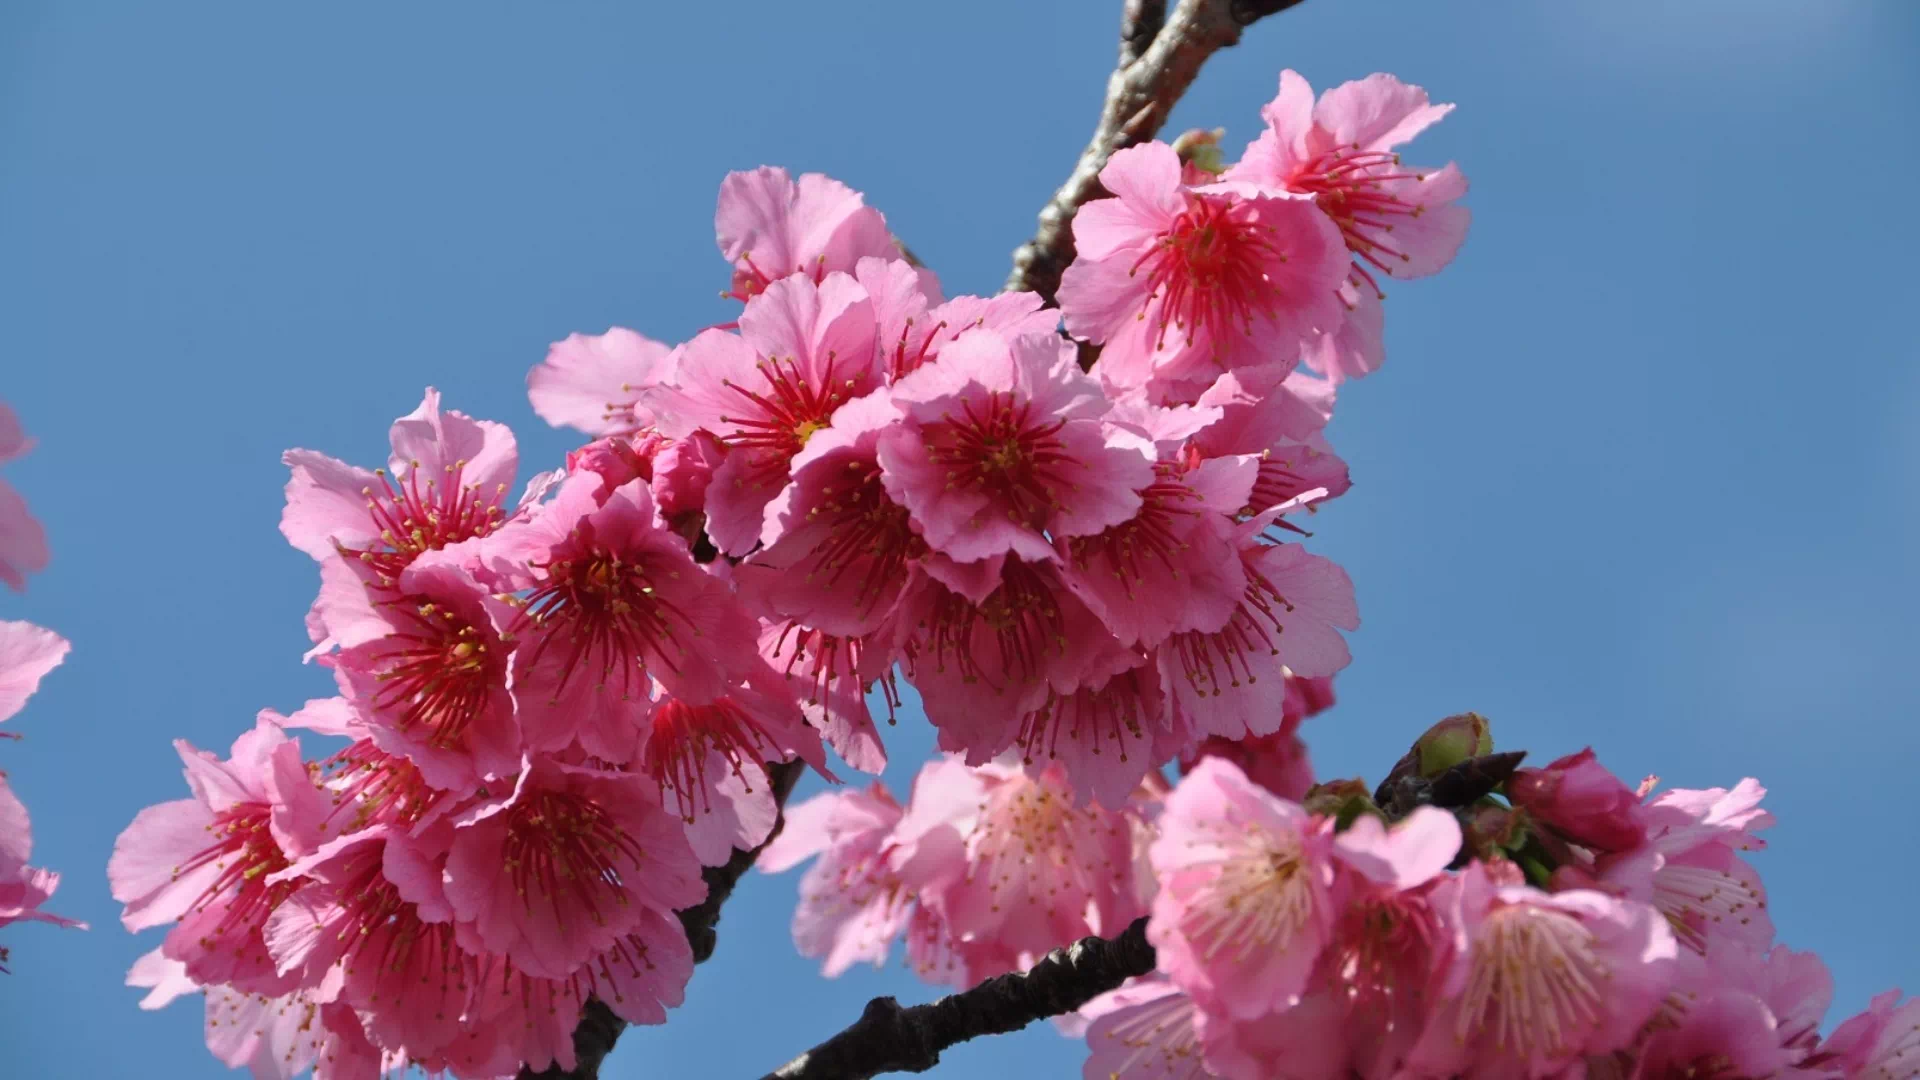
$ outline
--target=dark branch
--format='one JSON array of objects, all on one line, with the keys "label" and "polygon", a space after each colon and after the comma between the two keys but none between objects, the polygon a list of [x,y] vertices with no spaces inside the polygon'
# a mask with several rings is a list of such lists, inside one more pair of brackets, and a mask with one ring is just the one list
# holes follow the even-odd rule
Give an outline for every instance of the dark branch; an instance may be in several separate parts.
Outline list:
[{"label": "dark branch", "polygon": [[1293,6],[1302,0],[1179,0],[1169,14],[1165,0],[1127,0],[1123,17],[1120,61],[1109,80],[1106,97],[1095,131],[1065,183],[1041,211],[1036,235],[1014,252],[1014,268],[1004,287],[1009,290],[1034,290],[1052,303],[1064,269],[1074,259],[1071,220],[1081,205],[1104,194],[1097,177],[1113,152],[1149,140],[1157,133],[1206,60],[1217,50],[1237,44],[1244,29],[1255,21]]},{"label": "dark branch", "polygon": [[[721,910],[741,878],[752,867],[761,849],[781,833],[785,819],[778,817],[766,841],[752,850],[735,849],[727,863],[702,871],[709,893],[704,901],[678,913],[697,965],[711,958],[717,944],[716,926],[720,919]],[[516,1080],[597,1080],[600,1067],[627,1025],[597,999],[589,1000],[573,1036],[577,1065],[571,1072],[556,1065],[538,1072],[523,1067]],[[768,773],[777,806],[783,807],[804,768],[804,764],[797,761],[768,766]]]},{"label": "dark branch", "polygon": [[1118,988],[1127,978],[1146,974],[1155,968],[1155,951],[1146,938],[1146,918],[1138,919],[1113,940],[1092,936],[1050,954],[1027,972],[998,976],[964,992],[950,995],[930,1004],[902,1008],[893,997],[875,998],[853,1025],[762,1079],[767,1080],[863,1080],[887,1072],[924,1072],[937,1064],[942,1050],[973,1037],[1017,1031],[1034,1021],[1075,1011],[1100,994]]}]

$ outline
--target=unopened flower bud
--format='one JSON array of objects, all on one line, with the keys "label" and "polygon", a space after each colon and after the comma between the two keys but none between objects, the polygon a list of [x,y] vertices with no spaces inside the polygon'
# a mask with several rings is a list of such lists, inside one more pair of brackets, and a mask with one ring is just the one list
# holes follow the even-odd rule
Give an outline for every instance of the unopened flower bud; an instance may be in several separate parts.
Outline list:
[{"label": "unopened flower bud", "polygon": [[1590,748],[1554,761],[1543,769],[1521,769],[1508,781],[1507,792],[1513,803],[1568,840],[1600,852],[1624,852],[1640,846],[1646,838],[1645,812],[1638,795],[1598,762]]}]

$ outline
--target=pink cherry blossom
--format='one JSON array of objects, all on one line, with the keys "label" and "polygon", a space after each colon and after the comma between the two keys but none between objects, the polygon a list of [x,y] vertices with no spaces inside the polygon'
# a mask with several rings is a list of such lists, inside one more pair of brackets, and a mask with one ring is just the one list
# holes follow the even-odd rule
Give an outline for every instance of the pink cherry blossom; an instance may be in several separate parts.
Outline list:
[{"label": "pink cherry blossom", "polygon": [[1838,1072],[1846,1080],[1911,1080],[1920,1068],[1920,998],[1908,998],[1902,1002],[1900,990],[1889,990],[1874,997],[1865,1011],[1842,1022],[1820,1046],[1819,1055],[1823,1065]]},{"label": "pink cherry blossom", "polygon": [[1331,678],[1308,678],[1287,674],[1282,701],[1280,728],[1271,734],[1234,739],[1208,737],[1182,753],[1182,767],[1189,770],[1203,757],[1220,756],[1235,763],[1249,779],[1284,799],[1300,802],[1316,781],[1305,744],[1297,734],[1301,722],[1334,704]]},{"label": "pink cherry blossom", "polygon": [[1455,202],[1466,193],[1466,179],[1453,164],[1434,170],[1403,166],[1395,149],[1446,115],[1453,106],[1429,104],[1426,92],[1382,73],[1340,85],[1315,100],[1312,88],[1300,74],[1283,71],[1278,96],[1262,110],[1268,127],[1224,178],[1311,199],[1337,226],[1353,262],[1340,294],[1351,312],[1343,341],[1331,342],[1315,356],[1316,365],[1332,379],[1364,375],[1381,364],[1377,273],[1396,278],[1414,278],[1434,273],[1451,261],[1464,239],[1471,214]]},{"label": "pink cherry blossom", "polygon": [[1101,183],[1116,197],[1088,203],[1073,219],[1077,257],[1064,273],[1058,295],[1068,330],[1076,336],[1105,345],[1099,365],[1109,382],[1139,388],[1155,381],[1197,383],[1200,390],[1223,370],[1268,364],[1292,365],[1305,344],[1337,325],[1343,312],[1335,291],[1346,272],[1347,255],[1335,224],[1308,201],[1228,186],[1185,187],[1176,151],[1165,143],[1151,142],[1115,152],[1100,173]]},{"label": "pink cherry blossom", "polygon": [[469,924],[486,951],[511,961],[519,971],[538,978],[564,978],[589,959],[639,931],[648,908],[665,915],[698,902],[706,894],[697,863],[676,819],[663,809],[640,777],[605,773],[534,759],[524,768],[510,797],[494,800],[457,828],[444,873],[445,893],[456,919]]},{"label": "pink cherry blossom", "polygon": [[1774,932],[1759,875],[1736,853],[1765,846],[1753,833],[1772,824],[1772,814],[1758,807],[1766,791],[1753,779],[1745,779],[1732,789],[1672,790],[1653,799],[1645,809],[1648,843],[1634,851],[1602,858],[1597,865],[1600,881],[1638,900],[1650,903],[1664,914],[1682,944],[1698,952],[1707,953],[1714,942],[1727,939],[1758,950],[1771,944]]},{"label": "pink cherry blossom", "polygon": [[[26,575],[44,570],[50,559],[43,526],[29,513],[24,500],[5,480],[0,479],[0,580],[16,591],[24,591]],[[16,459],[32,448],[34,441],[26,435],[16,415],[4,402],[0,402],[0,464]]]},{"label": "pink cherry blossom", "polygon": [[1005,292],[990,297],[962,296],[940,303],[937,294],[926,291],[923,274],[902,262],[862,258],[854,274],[872,298],[877,324],[877,346],[890,383],[937,359],[942,349],[964,332],[983,327],[1010,338],[1032,333],[1049,334],[1059,329],[1059,312],[1045,307],[1043,298],[1033,292]]},{"label": "pink cherry blossom", "polygon": [[1141,506],[1139,491],[1153,481],[1150,458],[1104,431],[1098,422],[1108,407],[1098,384],[1079,370],[1071,344],[1053,336],[1025,335],[1009,339],[987,329],[974,329],[947,346],[938,363],[921,368],[892,386],[891,400],[904,409],[909,421],[882,434],[877,447],[886,494],[909,511],[926,544],[959,562],[973,562],[1009,552],[1030,561],[1054,561],[1053,538],[1091,535],[1129,519]]},{"label": "pink cherry blossom", "polygon": [[530,370],[527,378],[528,396],[537,415],[552,425],[570,427],[593,436],[623,435],[645,430],[652,425],[652,415],[638,404],[643,392],[661,381],[668,371],[672,348],[624,328],[614,327],[599,335],[572,334],[551,346],[544,361]]},{"label": "pink cherry blossom", "polygon": [[1218,1075],[1208,1070],[1202,1060],[1200,1040],[1196,1031],[1196,1012],[1192,999],[1175,985],[1156,975],[1134,980],[1119,989],[1103,994],[1081,1008],[1078,1015],[1090,1021],[1084,1032],[1090,1053],[1083,1070],[1083,1080],[1210,1080]]},{"label": "pink cherry blossom", "polygon": [[1557,759],[1543,769],[1519,769],[1506,786],[1512,803],[1574,843],[1602,852],[1624,852],[1640,846],[1646,839],[1646,813],[1637,795],[1596,760],[1591,748]]},{"label": "pink cherry blossom", "polygon": [[471,576],[455,567],[420,563],[404,571],[391,592],[348,594],[367,609],[349,625],[340,617],[329,617],[343,649],[332,661],[344,697],[365,717],[371,739],[388,752],[408,757],[432,786],[447,789],[470,789],[490,778],[511,777],[520,762],[521,733],[507,679],[513,637],[507,630],[516,617],[514,609],[489,595]]},{"label": "pink cherry blossom", "polygon": [[[1163,684],[1169,687],[1177,728],[1198,737],[1214,735],[1232,739],[1269,734],[1281,726],[1284,716],[1271,688],[1282,686],[1287,676],[1330,677],[1348,663],[1351,654],[1339,631],[1355,629],[1360,624],[1351,581],[1337,564],[1305,551],[1299,544],[1269,543],[1260,539],[1262,523],[1277,518],[1286,507],[1270,510],[1242,526],[1239,548],[1248,583],[1232,619],[1219,631],[1178,633],[1156,649]],[[1312,500],[1310,493],[1290,506]]]},{"label": "pink cherry blossom", "polygon": [[[865,205],[861,194],[824,175],[809,172],[794,180],[784,168],[764,166],[754,170],[729,173],[721,184],[715,218],[716,238],[722,255],[734,268],[729,295],[746,302],[788,275],[803,275],[817,281],[832,272],[852,272],[863,257],[902,260],[881,213]],[[937,290],[928,273],[928,286]]]},{"label": "pink cherry blossom", "polygon": [[589,753],[613,763],[631,760],[651,705],[651,678],[685,701],[706,702],[718,697],[730,683],[727,669],[753,657],[756,628],[724,584],[694,563],[683,540],[664,528],[656,516],[649,486],[638,479],[605,494],[599,476],[585,471],[569,476],[539,514],[507,526],[481,542],[479,559],[501,588],[527,591],[522,612],[510,628],[518,643],[513,655],[512,692],[522,726],[536,750],[560,750],[576,738]]},{"label": "pink cherry blossom", "polygon": [[1159,969],[1209,1011],[1247,1020],[1297,1004],[1331,934],[1337,910],[1331,827],[1254,784],[1229,761],[1209,757],[1188,774],[1168,798],[1150,854],[1160,884],[1147,934],[1159,952]]},{"label": "pink cherry blossom", "polygon": [[735,848],[751,850],[765,841],[780,813],[764,763],[799,758],[822,770],[826,766],[819,736],[806,722],[786,683],[764,666],[710,702],[684,702],[665,692],[658,693],[640,740],[634,766],[657,781],[665,809],[683,819],[696,855],[708,866],[725,863]]},{"label": "pink cherry blossom", "polygon": [[318,845],[328,805],[311,786],[297,740],[287,738],[272,713],[263,713],[253,729],[238,738],[226,760],[176,740],[193,798],[147,807],[118,838],[107,869],[113,896],[123,904],[122,924],[131,932],[175,922],[161,949],[201,984],[229,984],[245,992],[273,995],[292,989],[292,981],[277,973],[261,935],[272,912],[297,885],[274,877]]},{"label": "pink cherry blossom", "polygon": [[876,774],[885,769],[887,756],[867,701],[868,690],[878,687],[888,707],[890,725],[901,703],[890,650],[867,637],[842,638],[787,622],[764,622],[760,639],[762,657],[786,680],[808,722],[829,746],[856,770]]},{"label": "pink cherry blossom", "polygon": [[1045,701],[1019,719],[1014,744],[1030,774],[1057,767],[1079,802],[1093,800],[1110,809],[1122,809],[1147,775],[1170,756],[1171,739],[1165,723],[1165,698],[1155,666],[1143,663],[1066,693],[1050,690]]},{"label": "pink cherry blossom", "polygon": [[1549,895],[1521,884],[1504,884],[1477,861],[1446,883],[1434,902],[1456,944],[1455,958],[1438,991],[1437,1005],[1406,1065],[1418,1074],[1508,1078],[1556,1076],[1583,1057],[1608,1054],[1629,1046],[1661,1003],[1675,977],[1678,946],[1665,921],[1650,906],[1583,889]]},{"label": "pink cherry blossom", "polygon": [[370,471],[306,449],[289,450],[282,456],[291,471],[280,530],[295,547],[319,561],[343,557],[363,562],[377,583],[390,586],[419,555],[493,532],[507,517],[503,504],[517,467],[518,453],[512,433],[500,423],[473,420],[456,411],[441,411],[439,393],[430,387],[416,411],[393,422],[390,434],[392,453],[385,468]]},{"label": "pink cherry blossom", "polygon": [[932,897],[957,939],[990,942],[1018,956],[1033,958],[1091,934],[1115,934],[1144,912],[1134,880],[1133,833],[1136,819],[1129,813],[1093,805],[1079,806],[1059,767],[1047,768],[1034,777],[1014,768],[989,764],[974,770],[982,786],[982,801],[951,820],[971,823],[961,830],[965,844],[966,872],[935,891]]},{"label": "pink cherry blossom", "polygon": [[907,508],[888,494],[878,456],[878,443],[900,420],[901,412],[884,389],[847,403],[833,415],[831,426],[814,434],[792,461],[792,481],[766,508],[760,551],[749,560],[740,577],[742,590],[779,615],[834,636],[855,638],[873,633],[894,607],[907,580],[907,566],[925,554],[928,546],[912,527]]},{"label": "pink cherry blossom", "polygon": [[1318,487],[1326,490],[1315,502],[1340,496],[1352,487],[1346,463],[1331,450],[1322,434],[1333,401],[1326,383],[1296,371],[1276,381],[1271,370],[1225,373],[1196,400],[1199,407],[1220,409],[1220,419],[1194,434],[1191,451],[1205,459],[1244,455],[1257,456],[1257,474],[1246,505],[1254,511],[1263,511],[1290,501]]},{"label": "pink cherry blossom", "polygon": [[831,791],[788,807],[782,833],[760,853],[756,866],[765,873],[780,873],[816,855],[820,858],[803,876],[791,930],[800,955],[822,959],[822,974],[832,979],[860,961],[882,965],[912,912],[915,893],[890,863],[891,834],[903,811],[883,784],[876,781],[864,790]]},{"label": "pink cherry blossom", "polygon": [[842,405],[880,387],[883,373],[874,343],[875,317],[866,291],[847,274],[830,274],[818,283],[803,277],[784,278],[750,300],[740,319],[738,335],[716,330],[703,332],[679,350],[669,385],[649,391],[645,403],[658,415],[661,432],[679,439],[701,429],[712,434],[727,449],[707,494],[708,532],[722,552],[743,555],[760,539],[766,507],[788,484],[790,463]]}]

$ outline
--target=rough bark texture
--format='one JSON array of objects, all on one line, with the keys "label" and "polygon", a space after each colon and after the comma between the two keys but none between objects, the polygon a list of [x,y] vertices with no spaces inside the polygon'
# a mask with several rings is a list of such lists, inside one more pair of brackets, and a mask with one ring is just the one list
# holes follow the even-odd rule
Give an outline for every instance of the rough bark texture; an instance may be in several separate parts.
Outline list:
[{"label": "rough bark texture", "polygon": [[1071,221],[1081,204],[1104,194],[1097,176],[1114,151],[1152,139],[1177,103],[1212,53],[1237,43],[1247,25],[1296,5],[1302,0],[1179,0],[1168,13],[1166,0],[1127,0],[1123,14],[1119,62],[1109,80],[1107,93],[1095,131],[1068,178],[1041,211],[1036,235],[1014,252],[1014,266],[1004,288],[1036,291],[1052,303],[1063,271],[1074,257]]},{"label": "rough bark texture", "polygon": [[997,976],[969,990],[922,1005],[902,1008],[892,996],[873,999],[856,1023],[770,1074],[762,1080],[861,1080],[888,1072],[924,1072],[937,1064],[942,1049],[978,1036],[1016,1031],[1039,1019],[1075,1011],[1091,999],[1153,969],[1156,955],[1146,938],[1146,918],[1140,918],[1113,940],[1092,936],[1049,954],[1029,971]]},{"label": "rough bark texture", "polygon": [[[723,906],[742,877],[751,869],[761,849],[779,835],[784,825],[784,815],[777,820],[766,842],[751,850],[736,849],[726,864],[702,871],[709,891],[705,901],[678,913],[697,964],[707,961],[717,946],[717,927]],[[578,1066],[570,1071],[555,1065],[538,1072],[523,1067],[516,1080],[598,1080],[600,1067],[627,1025],[597,999],[588,1001],[573,1037]],[[768,771],[777,803],[783,808],[805,765],[797,761],[770,766]]]}]

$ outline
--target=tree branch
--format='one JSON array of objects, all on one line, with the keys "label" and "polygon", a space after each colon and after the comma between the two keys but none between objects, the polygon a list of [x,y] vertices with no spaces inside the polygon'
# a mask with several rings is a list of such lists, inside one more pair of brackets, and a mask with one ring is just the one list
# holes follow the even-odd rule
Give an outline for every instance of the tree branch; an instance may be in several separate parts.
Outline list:
[{"label": "tree branch", "polygon": [[974,1037],[1016,1031],[1037,1020],[1074,1011],[1098,995],[1119,987],[1128,978],[1146,974],[1155,968],[1155,951],[1146,938],[1147,920],[1143,916],[1114,939],[1087,937],[1065,949],[1055,950],[1028,971],[990,978],[972,989],[926,1004],[904,1008],[892,997],[875,998],[852,1026],[789,1062],[762,1080],[863,1080],[885,1072],[924,1072],[937,1064],[941,1050]]},{"label": "tree branch", "polygon": [[1039,227],[1033,238],[1016,250],[1006,290],[1035,290],[1052,304],[1062,273],[1074,257],[1071,222],[1080,205],[1104,194],[1097,176],[1114,151],[1149,140],[1157,133],[1206,60],[1217,50],[1236,44],[1246,26],[1298,4],[1302,0],[1178,0],[1170,15],[1165,0],[1127,0],[1123,15],[1119,63],[1109,80],[1106,97],[1095,131],[1068,178],[1039,214]]},{"label": "tree branch", "polygon": [[[761,850],[782,832],[785,821],[783,812],[776,820],[767,840],[751,850],[737,848],[724,865],[705,868],[702,875],[709,893],[701,903],[677,912],[697,965],[711,958],[717,944],[716,926],[720,919],[721,909],[742,877],[752,867]],[[538,1072],[523,1067],[516,1080],[598,1080],[600,1066],[626,1027],[626,1023],[596,999],[589,999],[573,1035],[577,1066],[569,1072],[556,1064]],[[805,766],[800,760],[767,766],[767,772],[777,806],[782,810]]]}]

